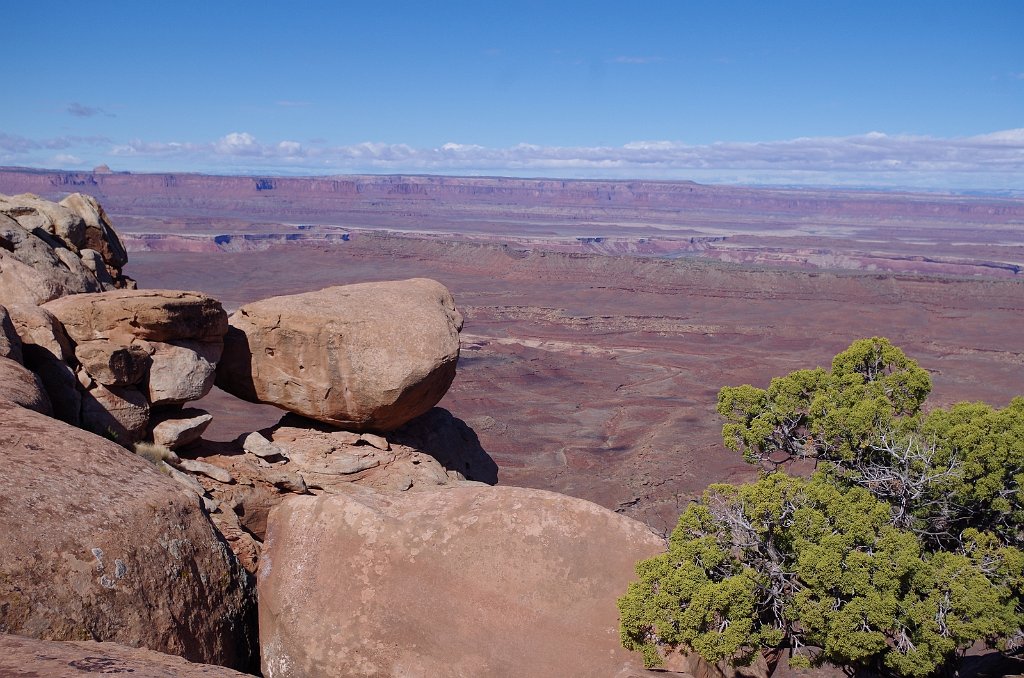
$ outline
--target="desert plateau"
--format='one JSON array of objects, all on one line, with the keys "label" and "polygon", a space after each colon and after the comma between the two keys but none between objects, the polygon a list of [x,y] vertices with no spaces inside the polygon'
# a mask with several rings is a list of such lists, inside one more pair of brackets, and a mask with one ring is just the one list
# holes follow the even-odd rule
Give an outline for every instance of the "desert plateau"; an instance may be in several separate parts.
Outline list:
[{"label": "desert plateau", "polygon": [[[10,171],[0,172],[0,192],[33,191],[48,197],[80,189],[93,191],[117,223],[130,255],[129,273],[145,288],[197,289],[221,300],[229,311],[261,298],[365,281],[429,276],[448,286],[466,320],[457,379],[440,405],[468,424],[499,468],[499,483],[548,489],[593,501],[666,530],[684,505],[711,482],[748,480],[757,473],[723,447],[715,404],[720,387],[748,383],[759,385],[797,368],[822,365],[857,337],[887,336],[933,373],[937,406],[967,399],[1005,405],[1024,384],[1024,355],[1018,326],[1024,306],[1024,201],[1014,199],[824,191],[755,190],[668,182],[651,183],[404,177],[341,177],[331,180]],[[203,405],[216,415],[207,436],[224,440],[279,419],[279,411],[214,394]],[[830,233],[831,248],[821,248],[821,233]]]}]

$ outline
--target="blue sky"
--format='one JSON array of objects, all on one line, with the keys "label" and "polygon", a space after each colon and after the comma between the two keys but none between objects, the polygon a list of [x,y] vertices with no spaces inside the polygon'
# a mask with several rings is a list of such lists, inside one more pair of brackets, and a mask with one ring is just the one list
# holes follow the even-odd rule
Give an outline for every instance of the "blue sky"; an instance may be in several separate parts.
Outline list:
[{"label": "blue sky", "polygon": [[201,2],[16,2],[6,7],[0,66],[7,93],[0,111],[0,165],[87,169],[104,162],[116,170],[321,174],[401,172],[530,176],[694,179],[711,182],[868,185],[927,188],[1020,188],[1024,181],[1024,1],[699,2],[230,2]]}]

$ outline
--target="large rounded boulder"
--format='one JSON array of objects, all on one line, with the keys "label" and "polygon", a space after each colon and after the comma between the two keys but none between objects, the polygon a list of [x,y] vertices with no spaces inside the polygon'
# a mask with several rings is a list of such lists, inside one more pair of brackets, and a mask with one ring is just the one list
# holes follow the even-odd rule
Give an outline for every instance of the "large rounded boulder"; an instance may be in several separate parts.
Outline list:
[{"label": "large rounded boulder", "polygon": [[142,458],[104,439],[0,398],[0,451],[0,487],[0,631],[42,639],[112,641],[178,655],[193,661],[247,668],[254,652],[253,601],[251,582],[213,527],[199,500]]},{"label": "large rounded boulder", "polygon": [[223,358],[218,366],[217,384],[226,391],[251,402],[269,403],[298,414],[347,429],[361,431],[389,431],[428,411],[443,397],[455,376],[462,319],[447,288],[429,278],[401,281],[358,284],[328,288],[304,294],[276,297],[245,305],[230,317]]},{"label": "large rounded boulder", "polygon": [[392,494],[365,491],[317,497],[294,495],[272,511],[258,576],[262,669],[267,678],[338,676],[522,677],[549,676],[589,678],[642,669],[639,657],[620,648],[616,600],[633,577],[635,563],[664,549],[664,542],[640,523],[583,500],[534,489],[466,485],[429,492]]}]

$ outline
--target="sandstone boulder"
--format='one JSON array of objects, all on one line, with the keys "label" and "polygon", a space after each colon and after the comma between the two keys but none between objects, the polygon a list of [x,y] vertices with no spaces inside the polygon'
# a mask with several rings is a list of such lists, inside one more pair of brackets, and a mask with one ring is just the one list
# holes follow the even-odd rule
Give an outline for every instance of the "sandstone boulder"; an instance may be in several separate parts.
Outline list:
[{"label": "sandstone boulder", "polygon": [[0,636],[0,676],[30,678],[41,676],[49,678],[82,678],[83,674],[130,674],[132,678],[243,678],[247,675],[227,668],[206,664],[195,664],[178,657],[150,650],[130,647],[117,643],[88,641],[64,642],[41,640],[6,634]]},{"label": "sandstone boulder", "polygon": [[0,629],[34,638],[114,641],[183,656],[187,659],[242,668],[247,667],[253,650],[251,589],[247,577],[213,529],[197,498],[185,492],[147,461],[102,438],[20,407],[0,402],[0,448],[4,451],[0,470],[0,572]]},{"label": "sandstone boulder", "polygon": [[245,452],[249,453],[261,458],[272,458],[283,457],[284,451],[279,447],[270,442],[265,436],[258,432],[252,432],[242,437],[241,442],[242,446]]},{"label": "sandstone boulder", "polygon": [[223,345],[217,342],[180,341],[175,343],[149,342],[152,349],[152,363],[148,383],[148,397],[152,405],[179,404],[200,399],[206,395],[213,387],[216,367]]},{"label": "sandstone boulder", "polygon": [[[14,254],[14,258],[32,268],[38,279],[56,285],[55,289],[36,291],[47,300],[69,293],[106,289],[134,287],[134,281],[122,275],[121,270],[127,262],[126,250],[103,209],[93,197],[73,193],[58,204],[31,194],[14,196],[0,196],[0,213],[31,235],[30,241],[17,247],[4,247]],[[69,286],[66,274],[52,265],[54,256],[72,273],[72,279]],[[94,289],[74,289],[82,284]],[[27,276],[27,271],[21,270],[21,277]],[[5,225],[0,221],[0,232]]]},{"label": "sandstone boulder", "polygon": [[163,342],[179,340],[193,340],[219,343],[227,329],[227,317],[219,301],[200,293],[174,290],[113,290],[101,293],[68,296],[47,303],[43,306],[60,320],[69,336],[77,343],[97,339],[112,339],[120,341],[130,338]]},{"label": "sandstone boulder", "polygon": [[18,304],[7,307],[14,326],[22,342],[26,363],[47,359],[55,359],[66,363],[73,360],[74,350],[71,342],[59,320],[50,312],[36,305]]},{"label": "sandstone boulder", "polygon": [[441,399],[453,380],[459,352],[459,334],[463,321],[448,290],[435,280],[417,279],[395,282],[370,283],[333,287],[310,293],[268,299],[243,306],[230,319],[231,329],[225,340],[225,355],[218,368],[218,386],[248,401],[269,403],[317,420],[353,430],[388,431],[429,410]]},{"label": "sandstone boulder", "polygon": [[126,249],[103,209],[93,197],[79,193],[68,195],[59,204],[80,217],[84,224],[82,247],[91,249],[99,253],[106,264],[119,270],[126,264],[128,259]]},{"label": "sandstone boulder", "polygon": [[0,211],[15,219],[26,231],[34,232],[40,235],[47,234],[56,238],[63,247],[77,254],[85,244],[85,236],[86,226],[82,218],[64,205],[45,200],[35,195],[28,193],[14,196],[0,196]]},{"label": "sandstone boulder", "polygon": [[53,408],[53,415],[63,421],[76,426],[81,424],[82,397],[74,371],[69,364],[75,362],[73,346],[59,321],[48,311],[32,304],[16,304],[9,307],[12,321],[21,339],[25,365],[40,377]]},{"label": "sandstone boulder", "polygon": [[520,488],[468,486],[421,493],[385,494],[367,491],[356,494],[289,498],[272,511],[259,572],[259,602],[262,666],[266,678],[345,675],[461,677],[550,676],[587,678],[616,675],[626,667],[641,668],[640,659],[619,647],[617,599],[633,576],[635,562],[661,551],[665,544],[643,525],[585,501],[543,491]]},{"label": "sandstone boulder", "polygon": [[187,408],[179,410],[163,411],[153,416],[151,420],[151,429],[152,439],[155,444],[164,446],[172,450],[189,444],[199,439],[212,420],[212,415],[202,410],[194,408]]},{"label": "sandstone boulder", "polygon": [[53,410],[48,396],[39,377],[19,363],[4,357],[0,357],[0,400],[5,400],[48,416],[53,416]]},{"label": "sandstone boulder", "polygon": [[[43,377],[59,417],[127,445],[142,439],[151,425],[148,419],[152,406],[177,405],[203,397],[212,387],[216,362],[223,348],[222,339],[228,320],[219,302],[198,292],[114,290],[100,293],[71,295],[45,304],[24,322],[34,321],[42,343],[49,339],[44,314],[74,341],[48,341],[51,352],[61,349],[65,362],[52,361],[46,366],[52,377]],[[66,390],[68,365],[78,365],[77,390],[78,403]],[[61,389],[59,397],[51,390],[51,381],[54,389]]]},{"label": "sandstone boulder", "polygon": [[149,352],[143,345],[137,344],[124,345],[105,339],[99,339],[80,342],[74,349],[74,355],[91,378],[106,386],[128,386],[140,383],[148,372],[151,360]]},{"label": "sandstone boulder", "polygon": [[149,424],[150,407],[144,395],[134,387],[106,386],[97,384],[82,395],[81,426],[87,430],[127,446],[144,438]]}]

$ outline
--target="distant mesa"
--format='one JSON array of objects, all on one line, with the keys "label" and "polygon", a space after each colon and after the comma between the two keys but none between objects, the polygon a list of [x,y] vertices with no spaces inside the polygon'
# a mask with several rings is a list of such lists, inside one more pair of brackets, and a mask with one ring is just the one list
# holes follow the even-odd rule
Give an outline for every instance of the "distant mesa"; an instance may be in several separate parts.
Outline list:
[{"label": "distant mesa", "polygon": [[93,170],[93,174],[113,174],[113,172],[109,166],[105,164],[97,165]]}]

